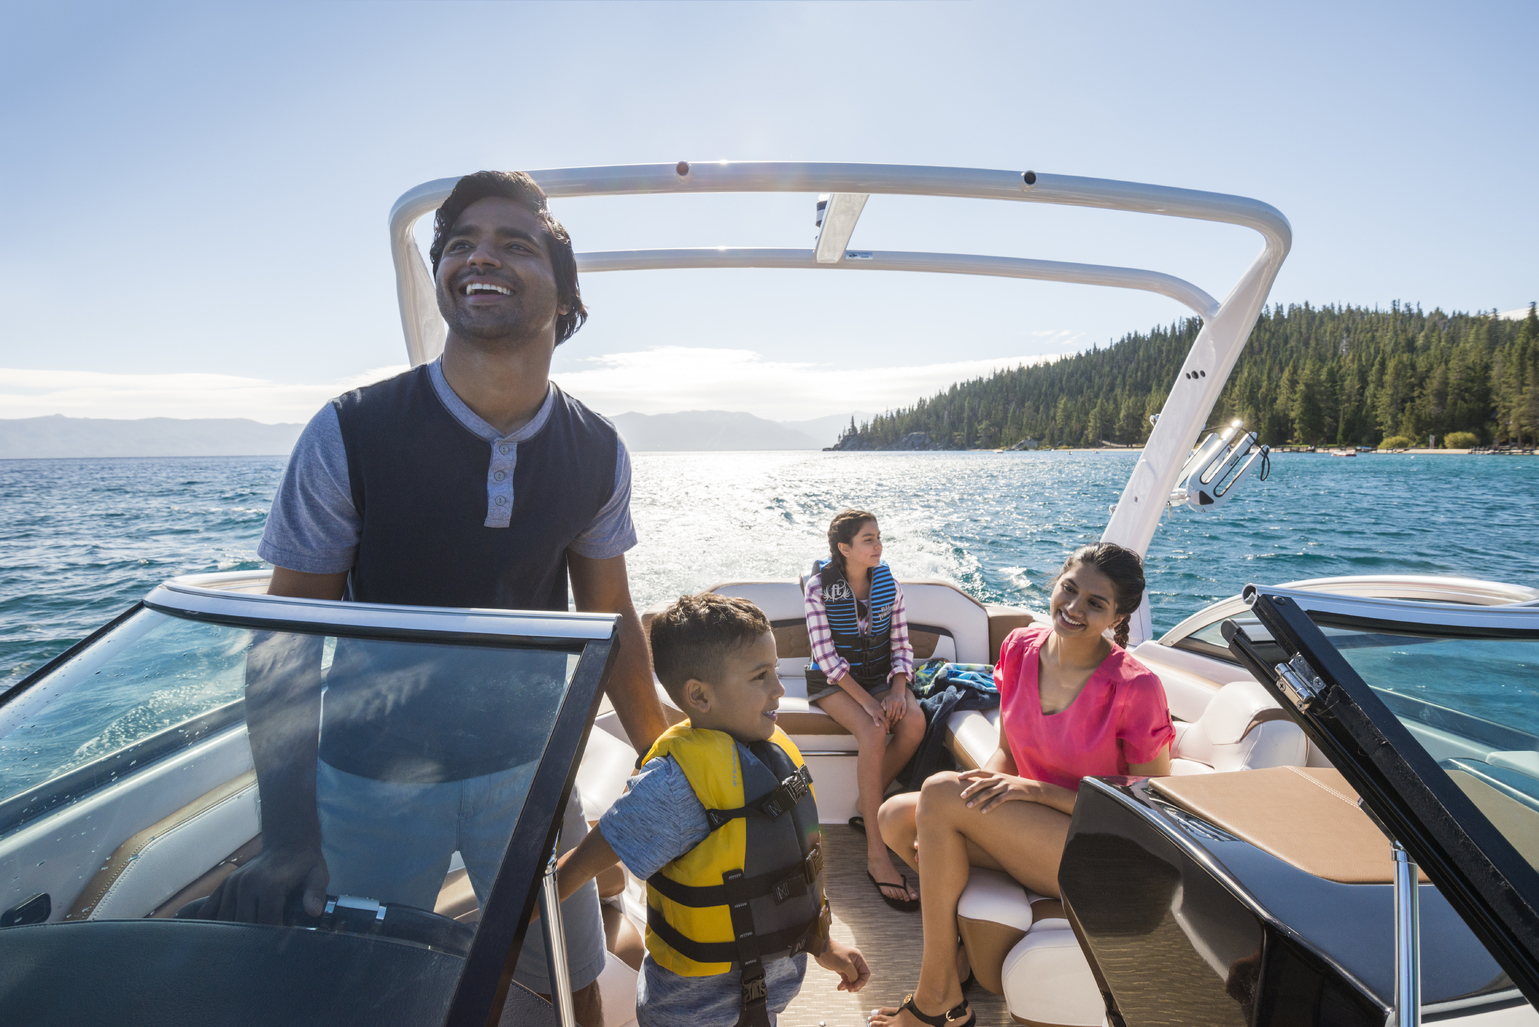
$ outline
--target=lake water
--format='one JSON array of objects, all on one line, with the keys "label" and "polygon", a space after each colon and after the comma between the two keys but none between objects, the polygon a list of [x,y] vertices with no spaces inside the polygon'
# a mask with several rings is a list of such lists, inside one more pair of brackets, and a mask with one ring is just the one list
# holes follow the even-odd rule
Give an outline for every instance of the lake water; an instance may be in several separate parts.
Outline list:
[{"label": "lake water", "polygon": [[[982,601],[1045,607],[1047,584],[1071,548],[1097,538],[1136,458],[1130,453],[778,453],[635,453],[634,516],[642,543],[628,555],[634,597],[641,608],[730,579],[792,578],[825,551],[824,532],[833,513],[846,506],[865,507],[880,516],[888,561],[901,578],[949,578]],[[1336,574],[1445,572],[1539,586],[1539,551],[1534,544],[1539,497],[1539,460],[1448,456],[1374,455],[1348,460],[1317,454],[1275,455],[1269,481],[1248,480],[1230,504],[1209,515],[1182,509],[1162,523],[1147,557],[1156,632],[1250,582],[1269,584]],[[284,462],[281,457],[0,461],[0,690],[126,608],[160,581],[175,574],[260,567],[255,548]]]}]

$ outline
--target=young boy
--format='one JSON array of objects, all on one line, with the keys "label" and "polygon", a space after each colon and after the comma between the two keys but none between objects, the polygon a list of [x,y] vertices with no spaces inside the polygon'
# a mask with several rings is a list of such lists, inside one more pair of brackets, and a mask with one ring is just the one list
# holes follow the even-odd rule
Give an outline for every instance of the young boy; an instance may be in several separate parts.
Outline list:
[{"label": "young boy", "polygon": [[706,593],[681,598],[651,622],[650,638],[656,672],[671,698],[690,718],[661,735],[628,788],[581,843],[562,859],[557,877],[565,897],[618,861],[648,883],[647,951],[638,987],[637,1020],[640,1027],[768,1027],[799,991],[810,952],[820,965],[841,975],[840,990],[859,991],[870,977],[860,951],[828,937],[829,914],[821,879],[821,835],[807,772],[799,753],[775,722],[780,695],[774,636],[763,613],[748,600]]}]

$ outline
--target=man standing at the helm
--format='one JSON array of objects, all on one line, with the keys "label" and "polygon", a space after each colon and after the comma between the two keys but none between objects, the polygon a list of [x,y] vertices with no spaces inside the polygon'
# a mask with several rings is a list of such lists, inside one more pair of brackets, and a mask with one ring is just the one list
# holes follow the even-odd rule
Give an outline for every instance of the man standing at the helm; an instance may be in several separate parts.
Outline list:
[{"label": "man standing at the helm", "polygon": [[[621,647],[608,690],[633,746],[644,753],[667,726],[653,688],[646,643],[629,592],[624,553],[637,541],[629,515],[630,464],[615,427],[547,381],[553,350],[585,321],[570,238],[550,213],[541,189],[523,173],[481,172],[462,178],[437,213],[431,252],[439,307],[449,327],[441,359],[333,400],[310,421],[289,462],[258,550],[274,567],[270,594],[412,605],[567,610],[568,573],[576,609],[622,614]],[[485,751],[465,751],[464,703],[447,680],[385,704],[369,701],[389,674],[339,675],[340,650],[327,680],[325,733],[316,743],[320,691],[300,702],[300,717],[262,715],[263,671],[248,670],[248,722],[263,798],[264,852],[215,889],[204,916],[279,922],[285,898],[302,888],[309,913],[318,913],[326,890],[431,908],[457,838],[487,835],[486,845],[457,843],[481,899],[514,824],[495,821],[499,793],[515,818],[529,779],[497,756],[517,727],[494,722],[477,726]],[[579,1021],[601,1025],[596,979],[604,964],[604,937],[595,889],[590,887],[562,903]],[[551,993],[541,944],[525,945],[515,978],[540,993]],[[575,792],[562,825],[562,850],[575,846],[587,829]]]}]

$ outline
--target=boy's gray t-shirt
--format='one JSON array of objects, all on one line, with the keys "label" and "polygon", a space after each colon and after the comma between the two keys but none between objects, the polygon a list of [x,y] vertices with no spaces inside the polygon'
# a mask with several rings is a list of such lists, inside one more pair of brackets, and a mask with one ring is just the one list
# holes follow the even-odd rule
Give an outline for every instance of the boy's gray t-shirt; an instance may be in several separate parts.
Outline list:
[{"label": "boy's gray t-shirt", "polygon": [[[257,550],[261,558],[277,566],[308,573],[331,574],[352,569],[363,523],[354,505],[342,433],[335,406],[328,402],[308,423],[295,446],[281,480]],[[513,476],[519,444],[536,436],[548,421],[556,396],[551,386],[539,411],[527,424],[505,436],[470,409],[446,382],[439,358],[428,367],[435,393],[458,422],[488,444],[486,527],[507,527],[512,505]],[[610,500],[570,546],[571,551],[594,560],[619,556],[635,546],[638,539],[630,516],[631,464],[622,438],[617,445],[614,492]]]},{"label": "boy's gray t-shirt", "polygon": [[[644,880],[697,845],[710,833],[705,811],[682,769],[671,756],[649,760],[629,782],[629,789],[601,817],[597,828],[629,872]],[[740,969],[712,977],[682,977],[657,965],[648,954],[638,984],[637,1027],[735,1027],[741,1014]],[[806,954],[772,960],[764,965],[768,989],[767,1003],[772,1016],[784,1010],[800,989],[806,970]]]}]

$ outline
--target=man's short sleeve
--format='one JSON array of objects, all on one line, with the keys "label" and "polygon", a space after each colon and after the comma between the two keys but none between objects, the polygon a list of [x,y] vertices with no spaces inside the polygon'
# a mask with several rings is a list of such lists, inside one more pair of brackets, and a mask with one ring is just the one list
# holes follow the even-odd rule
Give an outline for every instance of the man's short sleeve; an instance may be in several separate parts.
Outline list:
[{"label": "man's short sleeve", "polygon": [[704,809],[683,771],[670,756],[648,761],[629,783],[629,789],[601,817],[598,829],[620,860],[636,878],[646,879],[703,841],[710,832]]},{"label": "man's short sleeve", "polygon": [[624,441],[617,434],[617,447],[614,490],[611,497],[589,525],[574,539],[569,548],[580,555],[592,559],[608,559],[622,555],[638,543],[630,512],[632,485],[631,463]]},{"label": "man's short sleeve", "polygon": [[308,573],[331,574],[352,569],[361,533],[361,520],[353,504],[345,449],[335,407],[329,402],[310,420],[295,445],[277,490],[257,551],[262,558],[277,566]]}]

